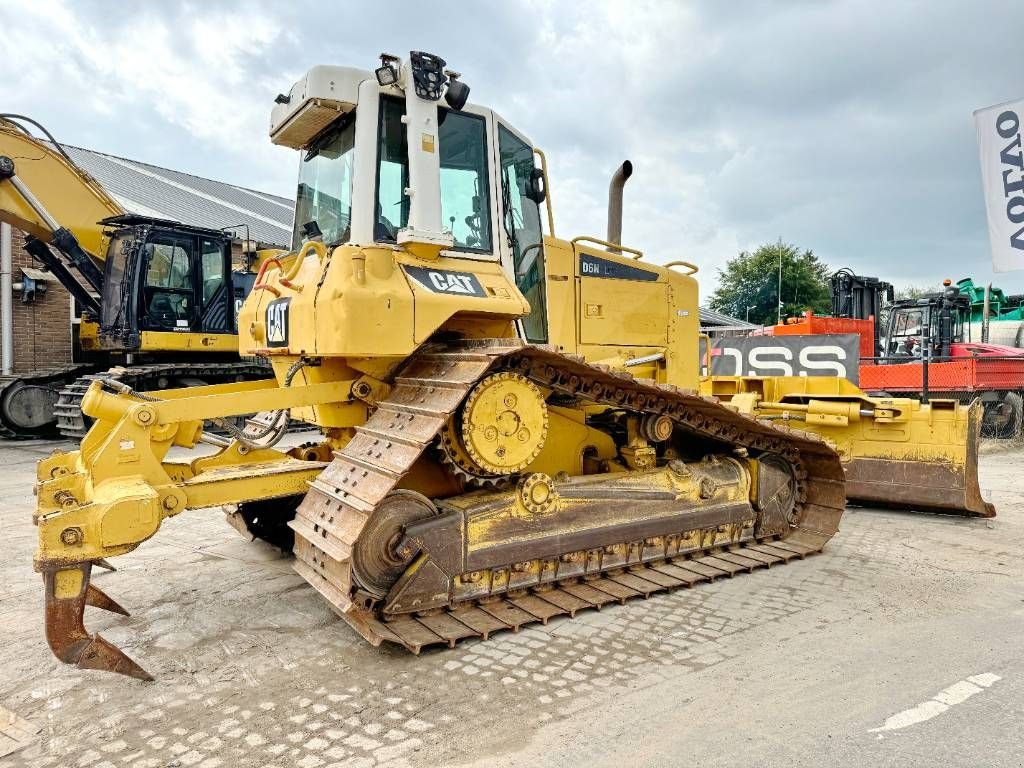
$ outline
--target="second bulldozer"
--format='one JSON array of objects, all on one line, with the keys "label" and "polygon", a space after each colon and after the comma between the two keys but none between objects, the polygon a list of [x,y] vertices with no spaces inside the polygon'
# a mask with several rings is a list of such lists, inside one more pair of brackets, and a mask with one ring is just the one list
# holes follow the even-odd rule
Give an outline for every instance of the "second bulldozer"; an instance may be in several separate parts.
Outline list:
[{"label": "second bulldozer", "polygon": [[[58,454],[39,464],[36,567],[45,579],[47,639],[56,655],[68,664],[149,678],[144,669],[82,624],[85,604],[124,611],[89,581],[93,563],[132,550],[156,533],[165,519],[190,509],[227,506],[234,525],[295,550],[295,568],[366,640],[419,648],[492,632],[791,560],[819,551],[836,531],[845,504],[844,460],[822,437],[779,420],[754,417],[778,398],[763,388],[758,410],[700,395],[696,267],[682,261],[656,266],[619,244],[582,236],[571,241],[555,237],[544,155],[493,110],[465,104],[469,88],[435,56],[415,51],[404,61],[385,55],[377,71],[317,66],[277,101],[271,121],[272,141],[301,151],[294,251],[265,263],[239,318],[241,353],[269,358],[274,379],[142,394],[95,382],[82,405],[96,422],[77,451]],[[169,462],[169,448],[206,441],[202,420],[272,410],[261,436],[249,431],[205,457]],[[292,415],[320,426],[324,442],[286,451],[274,447]]]}]

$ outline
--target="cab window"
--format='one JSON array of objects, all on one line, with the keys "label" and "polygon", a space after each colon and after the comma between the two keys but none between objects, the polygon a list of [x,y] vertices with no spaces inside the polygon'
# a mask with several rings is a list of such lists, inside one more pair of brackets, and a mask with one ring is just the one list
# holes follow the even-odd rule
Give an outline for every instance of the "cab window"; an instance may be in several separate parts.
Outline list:
[{"label": "cab window", "polygon": [[396,242],[398,229],[407,226],[409,213],[409,199],[403,192],[409,185],[406,132],[402,117],[405,111],[404,102],[400,99],[384,97],[381,103],[379,131],[377,192],[374,240],[380,242]]},{"label": "cab window", "polygon": [[213,240],[200,239],[201,263],[200,285],[201,289],[201,330],[209,332],[233,332],[233,318],[229,324],[229,301],[225,271],[227,258],[226,247],[224,243]]},{"label": "cab window", "polygon": [[902,309],[897,311],[894,317],[892,333],[889,342],[889,350],[890,354],[905,356],[920,356],[921,342],[923,332],[924,314],[922,309]]},{"label": "cab window", "polygon": [[193,240],[185,238],[158,238],[146,244],[147,268],[144,290],[145,312],[145,324],[152,329],[172,330],[179,328],[189,329],[191,322],[193,283],[192,267],[193,255]]},{"label": "cab window", "polygon": [[[443,224],[452,231],[455,250],[483,252],[492,252],[492,237],[489,198],[489,179],[487,169],[487,143],[485,120],[480,116],[439,108],[439,136],[440,186]],[[408,225],[409,202],[403,191],[409,186],[406,126],[401,122],[405,111],[404,100],[383,96],[380,113],[375,241],[396,242],[398,230]]]},{"label": "cab window", "polygon": [[543,343],[548,339],[543,245],[539,205],[529,194],[530,180],[534,165],[532,148],[503,126],[498,127],[504,236],[508,239],[512,253],[517,286],[530,304],[531,313],[522,321],[528,342]]},{"label": "cab window", "polygon": [[344,115],[337,125],[330,129],[303,155],[300,165],[293,234],[293,249],[298,249],[303,242],[305,226],[314,222],[321,232],[324,243],[333,245],[348,241],[350,234],[355,127],[355,113]]}]

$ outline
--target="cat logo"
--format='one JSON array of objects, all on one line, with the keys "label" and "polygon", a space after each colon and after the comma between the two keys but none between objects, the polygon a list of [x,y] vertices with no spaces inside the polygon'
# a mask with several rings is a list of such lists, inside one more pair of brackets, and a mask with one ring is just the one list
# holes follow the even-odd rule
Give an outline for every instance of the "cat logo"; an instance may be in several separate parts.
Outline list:
[{"label": "cat logo", "polygon": [[477,277],[473,273],[434,269],[430,269],[407,265],[402,266],[408,276],[418,285],[432,292],[466,296],[485,297],[485,292]]},{"label": "cat logo", "polygon": [[266,308],[266,330],[268,347],[286,347],[288,343],[289,321],[289,305],[292,298],[283,298],[272,301]]}]

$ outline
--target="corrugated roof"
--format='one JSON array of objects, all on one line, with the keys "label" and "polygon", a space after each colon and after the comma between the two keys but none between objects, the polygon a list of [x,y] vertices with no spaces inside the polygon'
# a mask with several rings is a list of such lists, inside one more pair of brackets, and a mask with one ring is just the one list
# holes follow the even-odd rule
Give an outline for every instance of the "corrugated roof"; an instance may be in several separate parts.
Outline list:
[{"label": "corrugated roof", "polygon": [[699,309],[701,328],[715,328],[733,330],[757,329],[759,326],[701,306]]},{"label": "corrugated roof", "polygon": [[169,169],[69,145],[63,146],[75,162],[90,174],[130,213],[171,220],[194,226],[215,230],[247,223],[251,237],[265,244],[286,247],[290,246],[294,203],[289,199]]}]

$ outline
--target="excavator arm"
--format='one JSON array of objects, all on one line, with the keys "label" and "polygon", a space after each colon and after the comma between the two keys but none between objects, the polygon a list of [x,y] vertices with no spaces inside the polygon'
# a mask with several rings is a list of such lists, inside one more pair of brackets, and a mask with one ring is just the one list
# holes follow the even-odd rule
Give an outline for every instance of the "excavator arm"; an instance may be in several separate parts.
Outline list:
[{"label": "excavator arm", "polygon": [[[103,271],[97,264],[105,261],[108,242],[104,220],[125,214],[125,210],[84,170],[78,166],[60,144],[52,140],[48,143],[36,138],[18,122],[0,116],[0,221],[27,232],[26,250],[51,271],[83,306],[99,313],[99,304],[91,295],[102,291]],[[45,132],[41,126],[27,118],[17,118],[34,124]],[[74,276],[72,268],[83,278],[84,283]],[[57,248],[64,260],[54,253],[50,247]]]}]

